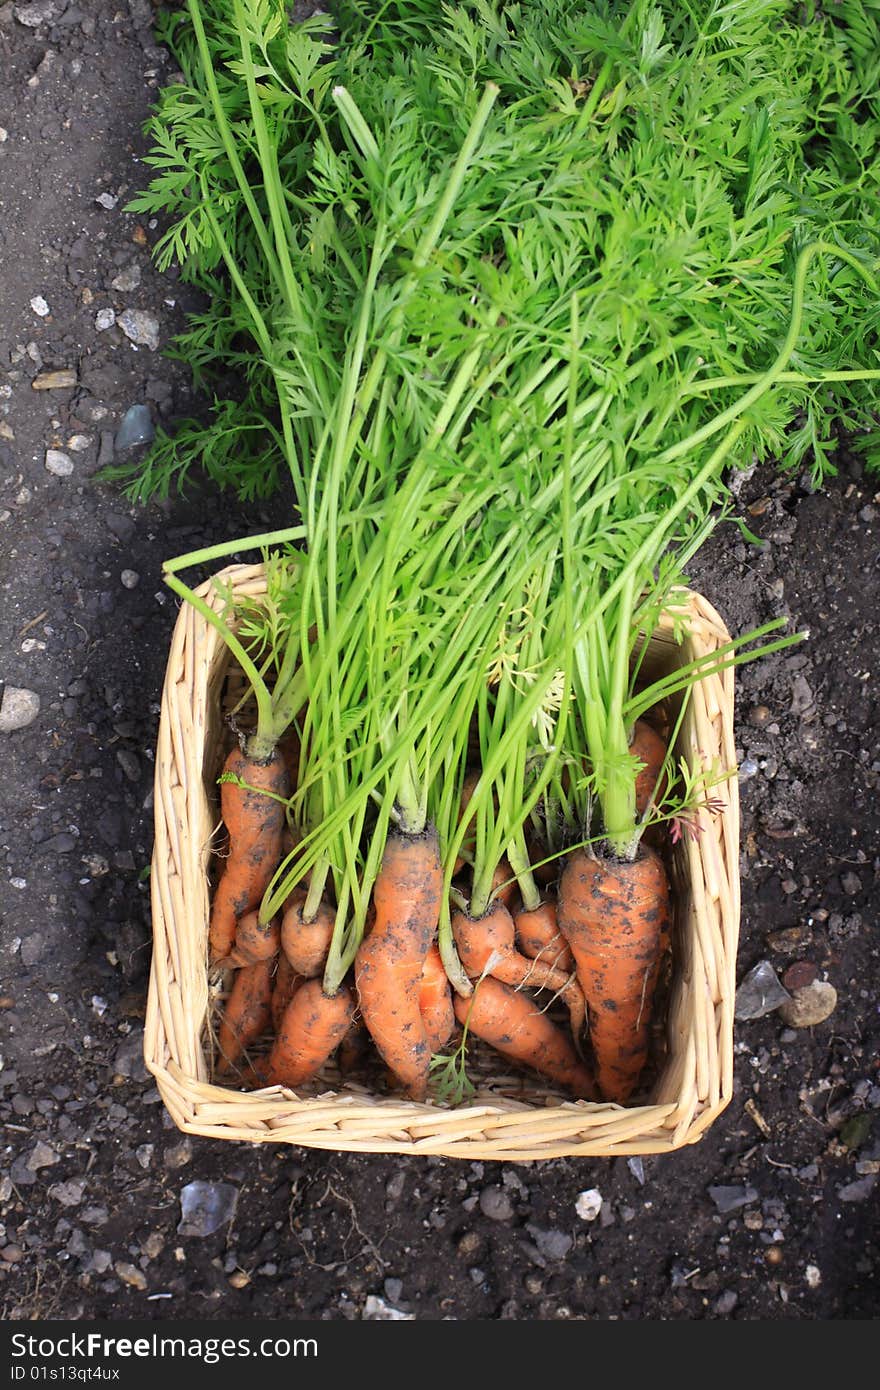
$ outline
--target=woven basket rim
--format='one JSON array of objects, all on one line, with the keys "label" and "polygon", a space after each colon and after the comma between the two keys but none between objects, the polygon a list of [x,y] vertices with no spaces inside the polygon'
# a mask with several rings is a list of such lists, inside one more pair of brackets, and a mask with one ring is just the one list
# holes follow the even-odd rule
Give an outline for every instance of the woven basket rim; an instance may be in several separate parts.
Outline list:
[{"label": "woven basket rim", "polygon": [[[669,1058],[649,1101],[628,1107],[547,1097],[517,1099],[518,1080],[500,1074],[497,1095],[491,1086],[466,1106],[448,1107],[369,1093],[357,1085],[301,1094],[279,1086],[245,1093],[211,1082],[204,1032],[213,988],[206,965],[209,848],[217,817],[208,802],[205,779],[214,698],[227,654],[217,633],[189,604],[179,610],[170,644],[160,712],[155,775],[155,835],[151,874],[153,947],[143,1055],[173,1121],[185,1133],[250,1142],[282,1142],[338,1151],[421,1153],[472,1159],[503,1158],[524,1162],[558,1157],[660,1154],[698,1141],[732,1096],[733,1004],[739,924],[739,811],[733,731],[734,669],[729,666],[698,683],[687,707],[680,744],[691,761],[718,760],[729,777],[721,785],[722,812],[714,817],[702,816],[702,834],[680,847],[678,865],[683,877],[681,933],[687,956],[677,966],[676,996],[670,1003]],[[710,601],[692,589],[676,590],[675,612],[687,629],[686,646],[695,655],[714,650],[731,640],[725,623]],[[263,564],[233,564],[210,577],[196,590],[207,603],[221,609],[227,592],[258,599],[267,589]],[[666,615],[651,638],[653,650],[675,654],[672,618]]]}]

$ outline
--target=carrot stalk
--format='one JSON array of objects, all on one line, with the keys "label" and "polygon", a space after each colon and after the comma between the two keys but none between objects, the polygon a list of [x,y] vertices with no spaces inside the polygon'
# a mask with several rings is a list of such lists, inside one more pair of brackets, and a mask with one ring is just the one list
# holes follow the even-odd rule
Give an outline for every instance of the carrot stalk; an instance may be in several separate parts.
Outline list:
[{"label": "carrot stalk", "polygon": [[265,1068],[262,1072],[264,1084],[300,1085],[314,1077],[346,1035],[354,1017],[355,1003],[352,991],[343,984],[333,997],[324,994],[320,979],[311,979],[304,982],[296,991],[283,1016]]},{"label": "carrot stalk", "polygon": [[635,1090],[647,1060],[651,1012],[662,947],[669,921],[669,886],[663,862],[655,851],[643,845],[635,861],[593,858],[584,850],[573,851],[566,861],[559,884],[558,923],[574,955],[578,978],[589,1009],[589,1032],[595,1060],[599,1090],[606,1100],[624,1104]]},{"label": "carrot stalk", "polygon": [[209,929],[209,947],[212,964],[224,961],[234,947],[238,919],[259,907],[264,893],[279,861],[285,819],[283,804],[275,797],[287,797],[289,790],[289,778],[283,759],[276,749],[266,762],[249,759],[240,749],[234,748],[225,761],[223,775],[230,774],[246,785],[240,785],[234,780],[221,781],[221,813],[229,838],[229,853],[212,899]]},{"label": "carrot stalk", "polygon": [[578,1057],[571,1042],[563,1031],[550,1019],[531,996],[488,975],[480,980],[470,1000],[455,996],[454,1009],[458,1021],[472,1033],[515,1062],[538,1072],[570,1091],[578,1098],[595,1099],[595,1086],[589,1070]]},{"label": "carrot stalk", "polygon": [[426,1095],[432,1049],[419,1006],[422,971],[438,926],[443,876],[437,832],[431,826],[418,836],[395,830],[388,835],[373,889],[374,920],[369,933],[359,946],[355,960],[355,982],[362,1015],[376,1047],[396,1078],[413,1099],[423,1099]]}]

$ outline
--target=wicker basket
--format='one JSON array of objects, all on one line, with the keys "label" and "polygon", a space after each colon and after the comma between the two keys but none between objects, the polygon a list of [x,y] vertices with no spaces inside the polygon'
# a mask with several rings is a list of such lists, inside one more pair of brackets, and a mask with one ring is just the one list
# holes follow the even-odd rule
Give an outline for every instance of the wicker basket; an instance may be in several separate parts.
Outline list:
[{"label": "wicker basket", "polygon": [[[173,1120],[183,1131],[204,1136],[252,1142],[277,1141],[330,1150],[444,1155],[450,1157],[523,1161],[569,1156],[660,1154],[697,1141],[731,1099],[735,970],[739,923],[737,776],[729,776],[712,791],[724,804],[718,815],[703,814],[702,833],[677,845],[672,866],[675,906],[673,966],[662,1013],[663,1052],[648,1101],[627,1107],[563,1099],[533,1080],[504,1072],[504,1061],[493,1052],[478,1074],[476,1096],[457,1107],[407,1101],[345,1080],[329,1068],[317,1084],[296,1093],[278,1086],[246,1093],[211,1083],[211,1021],[220,987],[206,969],[210,846],[219,825],[215,781],[224,751],[220,699],[229,662],[227,651],[216,631],[189,605],[183,605],[173,633],[161,708],[156,765],[152,902],[154,942],[145,1034],[145,1058]],[[702,679],[688,702],[677,749],[690,763],[736,772],[733,732],[733,669]],[[670,619],[651,638],[642,668],[648,676],[709,652],[730,639],[722,620],[701,595],[682,590],[676,616],[677,642]],[[266,590],[261,566],[234,566],[222,571],[223,595],[209,580],[198,592],[219,610],[225,606],[230,586],[237,596],[258,597]]]}]

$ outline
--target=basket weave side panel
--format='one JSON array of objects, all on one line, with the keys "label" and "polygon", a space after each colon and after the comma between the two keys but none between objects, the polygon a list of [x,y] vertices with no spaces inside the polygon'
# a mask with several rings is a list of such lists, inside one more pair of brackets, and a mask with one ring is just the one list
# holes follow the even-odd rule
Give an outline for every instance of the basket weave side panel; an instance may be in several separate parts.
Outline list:
[{"label": "basket weave side panel", "polygon": [[[735,775],[712,790],[725,804],[717,817],[702,813],[699,839],[679,845],[673,870],[677,904],[677,972],[668,1008],[668,1059],[648,1104],[628,1108],[562,1100],[532,1083],[526,1099],[518,1098],[518,1078],[492,1075],[469,1105],[452,1109],[376,1096],[334,1077],[326,1094],[297,1094],[279,1087],[245,1094],[211,1083],[208,1048],[213,992],[220,986],[207,971],[208,860],[219,823],[209,792],[219,768],[219,694],[229,659],[220,635],[188,604],[179,613],[171,643],[162,700],[156,762],[155,837],[152,877],[154,944],[144,1054],[173,1120],[182,1130],[204,1136],[256,1142],[282,1142],[341,1151],[423,1153],[456,1157],[529,1161],[549,1157],[663,1153],[698,1140],[729,1099],[732,1088],[732,1006],[738,926],[738,801]],[[687,703],[677,751],[698,767],[719,764],[735,772],[732,720],[733,672],[730,668],[700,682],[700,697]],[[682,590],[681,609],[689,630],[683,649],[677,646],[670,618],[649,639],[645,663],[662,670],[714,650],[730,639],[721,618],[701,596]],[[257,600],[267,590],[262,566],[231,566],[200,587],[199,593],[218,614],[226,607],[225,591]]]}]

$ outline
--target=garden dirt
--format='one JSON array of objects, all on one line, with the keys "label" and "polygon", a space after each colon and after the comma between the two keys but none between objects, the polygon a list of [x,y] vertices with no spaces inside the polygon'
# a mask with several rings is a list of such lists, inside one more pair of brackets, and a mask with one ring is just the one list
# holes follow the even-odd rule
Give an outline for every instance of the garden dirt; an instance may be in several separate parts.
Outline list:
[{"label": "garden dirt", "polygon": [[[160,231],[124,209],[145,180],[143,121],[172,64],[153,38],[149,0],[32,0],[0,4],[0,643],[2,783],[0,787],[0,1124],[0,1309],[4,1320],[98,1319],[753,1320],[876,1318],[880,1119],[877,899],[880,835],[877,746],[880,484],[841,443],[838,474],[820,488],[765,467],[734,481],[748,533],[725,523],[691,567],[690,576],[735,633],[782,615],[809,640],[737,673],[736,737],[742,802],[742,923],[737,980],[763,960],[790,983],[814,978],[834,985],[837,1006],[821,1024],[791,1029],[776,1011],[736,1023],[733,1100],[698,1144],[658,1157],[503,1163],[321,1151],[188,1137],[175,1128],[142,1061],[143,1024],[149,969],[153,758],[162,678],[177,603],[161,581],[161,561],[183,551],[272,525],[271,514],[198,491],[143,509],[95,477],[100,465],[134,456],[119,432],[124,418],[167,428],[207,407],[166,349],[196,301],[192,291],[153,267],[149,251]],[[233,1204],[216,1232],[198,1235],[182,1219],[181,1192],[194,1181],[226,1185]]]}]

